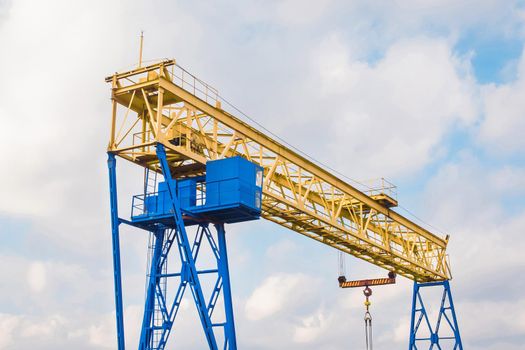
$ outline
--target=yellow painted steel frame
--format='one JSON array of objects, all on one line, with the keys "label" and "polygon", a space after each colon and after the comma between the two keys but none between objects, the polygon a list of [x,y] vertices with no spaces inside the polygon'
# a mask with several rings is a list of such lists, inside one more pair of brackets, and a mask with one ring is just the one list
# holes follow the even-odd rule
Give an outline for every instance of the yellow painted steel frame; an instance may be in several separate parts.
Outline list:
[{"label": "yellow painted steel frame", "polygon": [[142,166],[160,172],[154,145],[159,142],[165,146],[172,173],[175,178],[204,174],[206,161],[239,155],[264,167],[262,216],[294,231],[379,266],[419,282],[446,280],[451,278],[446,252],[448,238],[439,237],[397,213],[378,201],[338,178],[328,171],[254,128],[222,109],[217,90],[198,79],[176,64],[175,60],[167,60],[107,77],[106,81],[112,84],[112,111],[111,132],[108,150],[123,158]]}]

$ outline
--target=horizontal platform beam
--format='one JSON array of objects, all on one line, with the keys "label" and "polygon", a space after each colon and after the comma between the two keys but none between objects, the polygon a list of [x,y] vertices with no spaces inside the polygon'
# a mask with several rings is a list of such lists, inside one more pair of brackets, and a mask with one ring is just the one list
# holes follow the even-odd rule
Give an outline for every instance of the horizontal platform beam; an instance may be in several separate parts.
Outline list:
[{"label": "horizontal platform beam", "polygon": [[360,280],[348,281],[340,282],[339,286],[342,288],[351,288],[362,287],[375,286],[384,285],[395,284],[397,279],[393,278],[378,278],[376,279],[368,279]]}]

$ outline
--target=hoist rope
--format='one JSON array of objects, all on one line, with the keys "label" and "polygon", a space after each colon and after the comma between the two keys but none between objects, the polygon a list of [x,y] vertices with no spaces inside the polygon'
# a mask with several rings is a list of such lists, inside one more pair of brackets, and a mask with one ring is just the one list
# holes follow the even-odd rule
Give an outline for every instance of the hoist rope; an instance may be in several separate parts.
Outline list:
[{"label": "hoist rope", "polygon": [[364,319],[365,323],[365,332],[366,350],[373,350],[372,335],[372,318],[370,313],[369,312],[369,308],[371,304],[371,303],[368,298],[372,295],[372,291],[367,285],[363,292],[364,296],[365,294],[366,299],[364,304],[366,308]]},{"label": "hoist rope", "polygon": [[338,260],[339,276],[345,276],[346,274],[346,264],[344,252],[340,251],[338,251]]},{"label": "hoist rope", "polygon": [[372,319],[371,315],[368,310],[365,313],[365,318],[364,316],[365,324],[365,334],[366,346],[366,350],[373,350],[372,335]]}]

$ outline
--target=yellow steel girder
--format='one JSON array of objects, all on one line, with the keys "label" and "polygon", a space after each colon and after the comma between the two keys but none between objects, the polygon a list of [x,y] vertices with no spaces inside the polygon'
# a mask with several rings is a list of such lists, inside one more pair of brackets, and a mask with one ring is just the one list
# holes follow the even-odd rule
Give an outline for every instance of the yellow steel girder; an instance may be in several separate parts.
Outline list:
[{"label": "yellow steel girder", "polygon": [[191,176],[204,173],[206,161],[239,155],[264,167],[265,178],[263,186],[262,216],[294,231],[384,268],[417,281],[433,281],[451,278],[446,252],[448,239],[437,236],[347,183],[328,171],[222,109],[217,90],[198,79],[177,65],[174,60],[169,60],[110,76],[105,80],[112,83],[112,111],[111,134],[107,150],[135,163],[159,172],[159,166],[155,152],[155,143],[161,143],[166,147],[169,161],[174,177]]}]

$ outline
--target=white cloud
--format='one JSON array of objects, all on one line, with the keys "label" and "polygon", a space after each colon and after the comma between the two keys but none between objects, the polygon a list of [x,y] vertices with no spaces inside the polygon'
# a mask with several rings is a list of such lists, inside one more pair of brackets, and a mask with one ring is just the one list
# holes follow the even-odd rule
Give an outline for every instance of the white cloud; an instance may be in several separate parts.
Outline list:
[{"label": "white cloud", "polygon": [[[0,349],[12,349],[15,343],[17,349],[33,349],[38,344],[38,349],[68,348],[68,345],[78,349],[99,349],[103,348],[114,349],[116,344],[115,319],[115,311],[87,316],[83,314],[81,319],[76,320],[59,313],[39,316],[27,314],[16,315],[12,314],[0,314]],[[136,326],[142,320],[142,306],[136,305],[129,305],[124,310],[126,319],[130,322],[125,325],[126,345],[131,348],[138,347],[139,330]]]},{"label": "white cloud", "polygon": [[27,274],[27,281],[32,291],[36,292],[40,292],[45,288],[47,279],[46,276],[46,269],[45,265],[41,262],[33,262],[29,267]]},{"label": "white cloud", "polygon": [[484,119],[480,127],[479,137],[489,151],[517,153],[522,152],[525,147],[525,139],[524,135],[525,125],[525,51],[521,57],[516,80],[506,84],[500,85],[489,84],[483,88]]},{"label": "white cloud", "polygon": [[[105,33],[101,25],[92,26],[91,33],[84,30],[92,19],[88,15],[97,11],[81,3],[74,6],[68,1],[56,1],[46,4],[23,1],[15,1],[12,6],[10,15],[0,29],[0,37],[9,55],[2,55],[0,73],[8,83],[0,85],[0,99],[2,107],[0,111],[3,126],[0,132],[4,143],[16,151],[8,152],[4,161],[16,170],[16,175],[5,173],[1,175],[0,188],[5,197],[0,202],[0,210],[41,216],[58,213],[65,204],[68,191],[72,190],[72,185],[81,183],[86,177],[79,173],[80,168],[72,169],[73,165],[87,161],[86,142],[99,145],[96,130],[103,130],[90,116],[97,115],[98,103],[92,101],[94,96],[105,98],[102,90],[95,88],[98,82],[91,73],[103,74],[98,63],[90,60],[86,52],[92,50],[97,51],[108,44],[95,41]],[[71,174],[78,174],[78,179],[72,178]],[[67,14],[75,9],[75,16]],[[83,169],[88,174],[93,172],[89,169]],[[102,13],[99,22],[104,23]]]},{"label": "white cloud", "polygon": [[[102,315],[96,323],[92,324],[87,327],[87,338],[89,343],[97,348],[101,348],[114,349],[116,345],[116,315],[114,311]],[[139,329],[135,326],[141,323],[143,306],[139,305],[129,305],[124,309],[125,325],[125,329],[126,347],[133,348],[138,347],[138,342],[140,335]]]},{"label": "white cloud", "polygon": [[268,248],[266,252],[266,256],[271,260],[276,261],[281,261],[288,258],[291,255],[297,252],[298,247],[295,243],[288,239],[284,239],[272,245]]},{"label": "white cloud", "polygon": [[[51,349],[64,346],[68,341],[68,335],[77,324],[76,324],[62,315],[50,313],[49,315],[39,316],[23,314],[13,315],[15,314],[0,314],[0,349],[12,349],[15,343],[17,349],[32,349],[36,346],[40,349]],[[69,343],[76,348],[81,349],[87,349],[82,343],[84,339],[77,339]]]},{"label": "white cloud", "polygon": [[52,336],[54,332],[58,331],[62,328],[67,325],[67,320],[63,316],[59,315],[51,315],[50,317],[42,321],[37,321],[27,324],[21,331],[21,336],[28,338],[37,338],[39,337],[48,338]]},{"label": "white cloud", "polygon": [[322,0],[308,3],[308,6],[304,6],[304,2],[300,0],[285,0],[285,1],[276,1],[276,9],[277,17],[283,24],[302,24],[309,23],[323,16],[331,4],[332,0]]},{"label": "white cloud", "polygon": [[[495,343],[516,337],[522,336],[525,332],[525,327],[523,321],[523,310],[525,310],[525,299],[517,301],[504,301],[492,302],[484,301],[461,303],[457,306],[461,311],[460,320],[464,320],[460,326],[464,335],[469,342],[473,343],[476,341],[480,343]],[[476,320],[476,322],[470,322],[467,320]],[[494,327],[495,323],[499,326]]]},{"label": "white cloud", "polygon": [[355,59],[338,36],[331,36],[320,47],[315,62],[318,68],[322,97],[330,112],[325,118],[332,126],[330,132],[333,136],[327,139],[332,154],[344,168],[352,168],[353,177],[409,174],[418,170],[438,157],[437,149],[447,132],[455,125],[463,127],[471,124],[477,116],[476,88],[464,59],[454,55],[450,42],[428,38],[419,38],[398,42],[388,49],[384,57],[374,64],[365,63]]},{"label": "white cloud", "polygon": [[308,316],[301,319],[301,324],[295,327],[293,337],[293,341],[297,343],[310,343],[314,341],[319,338],[322,333],[326,331],[329,326],[330,320],[327,319],[327,315],[321,310]]},{"label": "white cloud", "polygon": [[8,349],[12,345],[13,341],[13,333],[19,323],[20,319],[19,316],[15,315],[4,314],[0,314],[0,349]]},{"label": "white cloud", "polygon": [[[362,0],[353,2],[353,10],[348,15],[347,20],[355,22],[364,22],[368,24],[364,29],[369,29],[371,37],[382,43],[394,40],[409,33],[420,32],[449,34],[457,36],[470,30],[477,30],[480,36],[493,34],[506,35],[514,35],[524,29],[524,23],[521,17],[521,6],[519,1],[509,1],[503,2],[496,0],[477,1],[473,0],[464,1],[442,0],[421,1],[417,0],[401,0],[386,2],[373,2]],[[487,31],[488,26],[491,30]]]},{"label": "white cloud", "polygon": [[514,196],[521,196],[525,191],[525,168],[519,168],[508,165],[503,167],[496,170],[490,174],[490,182],[494,188],[496,190],[500,193],[509,195]]},{"label": "white cloud", "polygon": [[395,342],[400,343],[406,342],[407,336],[407,331],[410,330],[410,318],[407,317],[403,317],[398,320],[393,332],[390,334],[388,334]]},{"label": "white cloud", "polygon": [[278,274],[272,275],[263,280],[261,284],[252,292],[245,305],[245,313],[247,318],[254,321],[264,319],[272,316],[284,310],[289,310],[300,304],[306,303],[310,294],[309,290],[312,285],[315,285],[315,280],[304,274],[299,273],[295,274]]}]

